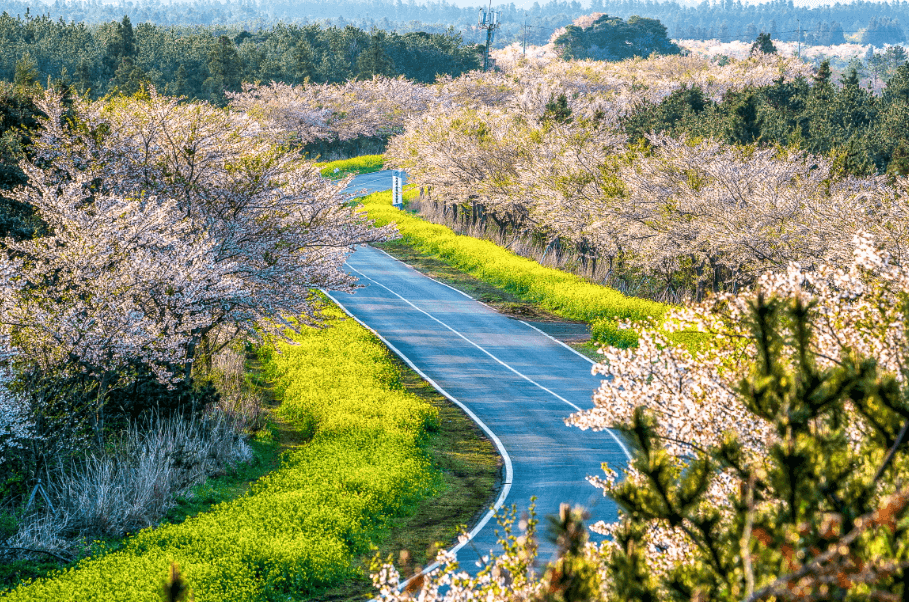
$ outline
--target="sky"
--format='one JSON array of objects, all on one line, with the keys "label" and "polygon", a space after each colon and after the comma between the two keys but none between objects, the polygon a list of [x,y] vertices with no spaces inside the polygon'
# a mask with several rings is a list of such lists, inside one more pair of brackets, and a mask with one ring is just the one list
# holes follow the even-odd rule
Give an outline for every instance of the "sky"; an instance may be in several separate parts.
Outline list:
[{"label": "sky", "polygon": [[[793,0],[796,6],[815,7],[825,5],[831,5],[835,4],[837,0]],[[447,0],[451,3],[461,7],[474,7],[487,3],[476,0]],[[534,0],[509,0],[508,4],[512,2],[518,7],[523,8],[528,8],[533,5]],[[700,4],[700,0],[675,0],[684,5],[695,5]],[[764,2],[750,0],[742,0],[747,4],[759,4]],[[580,0],[583,7],[589,5],[589,0]],[[848,1],[838,0],[842,4],[850,4]],[[500,4],[505,2],[497,2],[494,0],[493,7],[498,3]],[[541,4],[545,4],[546,0],[538,0]],[[882,0],[871,0],[874,1],[884,1]]]}]

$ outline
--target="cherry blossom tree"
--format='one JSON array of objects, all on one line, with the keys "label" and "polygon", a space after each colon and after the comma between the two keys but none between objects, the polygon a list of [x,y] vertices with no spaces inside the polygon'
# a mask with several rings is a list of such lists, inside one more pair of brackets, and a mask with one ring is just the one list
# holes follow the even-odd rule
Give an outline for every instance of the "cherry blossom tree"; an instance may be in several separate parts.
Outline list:
[{"label": "cherry blossom tree", "polygon": [[53,92],[38,101],[46,117],[32,160],[21,163],[30,183],[14,192],[15,199],[33,205],[47,226],[47,235],[24,242],[5,241],[3,263],[10,276],[5,280],[0,321],[22,360],[45,369],[62,365],[113,371],[131,361],[150,365],[163,377],[172,366],[182,366],[187,379],[200,346],[215,327],[224,326],[256,336],[263,329],[281,332],[291,317],[312,319],[318,310],[313,288],[350,289],[355,282],[341,269],[346,254],[355,244],[388,238],[394,230],[373,228],[340,193],[341,188],[322,179],[314,166],[272,142],[249,117],[202,103],[184,103],[152,93],[146,98],[91,103],[77,99],[70,108]]},{"label": "cherry blossom tree", "polygon": [[896,256],[905,256],[906,179],[900,178],[838,176],[835,165],[827,159],[780,148],[737,147],[708,140],[690,141],[650,135],[644,146],[630,145],[617,127],[618,114],[569,100],[570,118],[563,123],[547,118],[542,101],[520,105],[517,95],[506,108],[467,108],[434,112],[410,121],[408,132],[391,140],[387,155],[389,163],[407,169],[412,181],[429,191],[429,199],[448,220],[476,226],[476,216],[492,218],[492,233],[503,240],[515,235],[572,248],[589,263],[588,274],[594,275],[599,260],[601,276],[619,270],[653,280],[664,290],[678,289],[699,300],[709,291],[730,290],[753,283],[764,270],[780,269],[793,260],[810,267],[828,261],[849,259],[842,252],[859,229],[867,229]]},{"label": "cherry blossom tree", "polygon": [[227,94],[232,107],[257,120],[264,129],[298,144],[305,144],[319,140],[349,140],[354,138],[396,134],[402,131],[408,118],[425,112],[437,101],[435,88],[410,82],[402,77],[394,78],[376,76],[368,80],[354,80],[341,84],[302,84],[294,86],[275,82],[268,84],[244,84],[242,92]]},{"label": "cherry blossom tree", "polygon": [[[22,396],[12,391],[10,385],[13,376],[9,367],[3,367],[0,371],[0,466],[4,466],[26,447],[37,435],[29,408]],[[6,362],[11,358],[12,352],[6,345],[7,349],[3,355]]]}]

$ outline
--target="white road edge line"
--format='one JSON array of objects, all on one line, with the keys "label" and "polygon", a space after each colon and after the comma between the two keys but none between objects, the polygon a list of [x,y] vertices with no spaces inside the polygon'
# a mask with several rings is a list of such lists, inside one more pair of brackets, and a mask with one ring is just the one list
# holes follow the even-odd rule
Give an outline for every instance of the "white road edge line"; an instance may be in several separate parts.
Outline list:
[{"label": "white road edge line", "polygon": [[[401,260],[393,256],[387,252],[371,245],[366,245],[373,249],[384,254],[393,260],[401,264],[427,278],[490,309],[497,313],[501,314],[489,305],[450,285],[425,274]],[[578,356],[594,365],[597,363],[563,342],[556,339],[547,333],[523,320],[517,319],[515,320],[529,327],[567,349]]]},{"label": "white road edge line", "polygon": [[[538,383],[503,361],[484,348],[436,317],[418,307],[413,303],[386,286],[367,276],[347,263],[347,267],[358,274],[363,278],[370,281],[383,288],[426,316],[435,321],[462,339],[473,346],[510,371],[578,411],[583,411],[580,407],[576,405],[544,386]],[[606,431],[623,451],[629,461],[632,459],[630,452],[622,441],[610,430],[606,428]]]},{"label": "white road edge line", "polygon": [[367,246],[386,255],[393,260],[405,266],[411,270],[465,297],[488,308],[496,313],[500,313],[487,304],[473,297],[467,293],[456,288],[446,283],[436,279],[421,272],[412,266],[388,253],[382,249],[367,244]]},{"label": "white road edge line", "polygon": [[433,315],[418,307],[413,303],[388,287],[380,283],[352,267],[348,263],[348,268],[360,275],[363,278],[372,282],[388,291],[418,311],[435,321],[468,343],[472,345],[508,370],[535,386],[548,393],[578,411],[582,411],[580,407],[567,400],[548,388],[538,383],[503,361],[481,346]]},{"label": "white road edge line", "polygon": [[[502,489],[494,505],[481,519],[467,535],[466,540],[460,542],[449,551],[454,556],[478,534],[503,506],[513,484],[513,466],[510,456],[501,441],[494,432],[465,405],[446,391],[437,383],[422,371],[405,355],[380,334],[351,313],[344,305],[327,291],[321,291],[345,312],[350,317],[374,335],[423,379],[442,395],[462,409],[487,435],[493,441],[505,464],[505,475]],[[439,567],[439,562],[434,562],[410,579],[429,572]],[[409,579],[399,587],[405,587]]]},{"label": "white road edge line", "polygon": [[517,320],[520,322],[555,342],[593,365],[597,365],[597,362],[584,355],[562,341],[557,339],[545,332],[529,323],[522,320]]}]

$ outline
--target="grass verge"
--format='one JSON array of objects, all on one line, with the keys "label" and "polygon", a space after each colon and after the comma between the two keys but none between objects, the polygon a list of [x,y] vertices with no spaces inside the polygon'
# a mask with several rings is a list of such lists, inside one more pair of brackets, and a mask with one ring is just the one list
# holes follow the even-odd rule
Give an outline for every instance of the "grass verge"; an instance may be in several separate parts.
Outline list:
[{"label": "grass verge", "polygon": [[[283,452],[280,468],[254,482],[245,494],[182,521],[139,532],[116,550],[104,550],[69,569],[18,587],[0,598],[8,600],[156,600],[171,562],[179,563],[197,601],[303,599],[323,595],[343,581],[363,575],[358,563],[384,539],[391,548],[402,545],[391,536],[400,528],[433,522],[435,510],[419,503],[449,486],[442,469],[457,473],[471,442],[438,454],[426,451],[430,441],[441,429],[446,414],[406,388],[407,379],[384,346],[367,331],[329,307],[330,329],[306,329],[295,346],[279,345],[280,352],[263,354],[266,375],[273,380],[281,404],[275,414],[310,442]],[[450,540],[456,529],[450,524],[417,540],[405,534],[401,540],[417,552],[429,540]]]},{"label": "grass verge", "polygon": [[382,170],[384,165],[384,155],[365,155],[349,159],[345,159],[321,164],[319,164],[321,176],[332,179],[339,179],[351,174],[362,174],[371,173]]},{"label": "grass verge", "polygon": [[[491,242],[457,234],[445,226],[430,223],[412,214],[391,207],[391,192],[380,192],[360,198],[369,217],[379,225],[395,222],[402,236],[403,243],[418,253],[433,257],[474,278],[508,293],[521,301],[530,303],[548,313],[570,320],[590,323],[592,337],[599,342],[621,347],[636,345],[637,337],[634,331],[619,328],[617,322],[623,320],[659,319],[669,306],[651,301],[626,296],[613,289],[592,283],[578,276],[543,266],[532,260],[517,255]],[[405,195],[405,200],[415,194],[409,190]]]}]

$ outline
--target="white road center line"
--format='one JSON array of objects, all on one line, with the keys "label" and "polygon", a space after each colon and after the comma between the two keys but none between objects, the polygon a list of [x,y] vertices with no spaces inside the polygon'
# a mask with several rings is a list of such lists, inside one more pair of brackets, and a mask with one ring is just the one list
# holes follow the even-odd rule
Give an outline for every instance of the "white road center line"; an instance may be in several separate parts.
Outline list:
[{"label": "white road center line", "polygon": [[593,365],[597,365],[597,362],[579,352],[562,341],[557,339],[533,325],[523,320],[518,320],[518,321],[548,338],[570,351],[579,357],[587,361]]},{"label": "white road center line", "polygon": [[[553,391],[537,382],[506,363],[484,348],[438,318],[418,307],[413,303],[388,287],[364,274],[347,263],[349,269],[358,274],[363,278],[386,290],[416,310],[433,320],[482,352],[499,364],[516,375],[546,392],[576,410],[580,412],[581,408]],[[623,442],[610,430],[605,430],[620,447],[630,461],[631,454]]]}]

